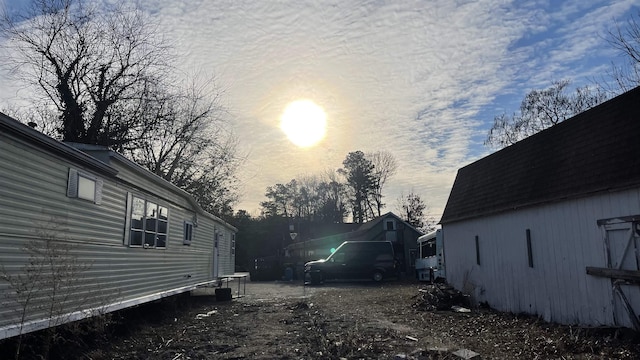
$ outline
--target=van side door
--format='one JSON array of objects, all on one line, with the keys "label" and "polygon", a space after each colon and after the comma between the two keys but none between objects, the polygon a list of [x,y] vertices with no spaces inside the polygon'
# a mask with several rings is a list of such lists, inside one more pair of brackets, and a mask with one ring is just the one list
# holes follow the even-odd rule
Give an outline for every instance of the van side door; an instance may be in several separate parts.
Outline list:
[{"label": "van side door", "polygon": [[337,254],[336,261],[332,264],[334,268],[334,277],[337,279],[350,279],[359,278],[363,264],[362,263],[361,244],[354,242],[352,243],[347,243],[340,248],[341,254]]}]

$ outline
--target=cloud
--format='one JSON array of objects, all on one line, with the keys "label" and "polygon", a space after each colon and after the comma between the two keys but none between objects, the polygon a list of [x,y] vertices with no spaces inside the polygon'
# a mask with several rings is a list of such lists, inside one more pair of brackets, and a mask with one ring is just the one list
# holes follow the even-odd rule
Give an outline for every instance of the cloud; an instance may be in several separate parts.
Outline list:
[{"label": "cloud", "polygon": [[[394,210],[395,199],[402,193],[415,192],[427,201],[434,214],[442,212],[458,168],[488,153],[481,144],[493,118],[502,109],[513,109],[530,89],[548,86],[552,80],[568,77],[581,81],[600,72],[608,61],[605,41],[599,36],[613,19],[624,16],[634,4],[634,0],[586,2],[576,0],[563,2],[486,0],[482,1],[255,1],[243,0],[178,2],[167,0],[139,2],[160,24],[160,29],[177,47],[181,67],[186,73],[213,73],[224,90],[233,128],[240,140],[242,151],[250,154],[243,170],[243,198],[239,208],[256,213],[267,186],[286,182],[302,174],[320,173],[329,168],[339,168],[348,152],[387,150],[397,158],[400,168],[386,189],[388,210]],[[316,148],[300,149],[292,145],[278,127],[279,116],[287,104],[300,98],[310,98],[326,110],[328,125],[327,137]]]}]

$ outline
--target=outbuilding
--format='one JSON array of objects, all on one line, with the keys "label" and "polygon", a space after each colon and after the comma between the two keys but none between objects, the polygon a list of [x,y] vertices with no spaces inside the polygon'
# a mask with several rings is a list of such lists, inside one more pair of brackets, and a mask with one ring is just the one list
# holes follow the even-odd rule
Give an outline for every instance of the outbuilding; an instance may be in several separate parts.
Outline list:
[{"label": "outbuilding", "polygon": [[191,195],[111,150],[102,147],[59,142],[5,115],[0,113],[0,300],[0,339],[136,305],[194,289],[199,286],[217,282],[220,277],[233,274],[235,263],[235,236],[237,229],[219,218],[203,210]]},{"label": "outbuilding", "polygon": [[553,322],[594,326],[620,326],[640,329],[640,178],[640,88],[636,88],[548,129],[459,169],[441,220],[443,230],[448,283],[472,296],[475,301],[502,311],[533,314]]}]

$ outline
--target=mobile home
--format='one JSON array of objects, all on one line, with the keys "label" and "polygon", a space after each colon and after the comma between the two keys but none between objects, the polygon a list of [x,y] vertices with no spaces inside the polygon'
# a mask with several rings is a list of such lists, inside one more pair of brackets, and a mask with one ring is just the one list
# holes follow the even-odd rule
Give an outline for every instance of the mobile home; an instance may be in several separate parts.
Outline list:
[{"label": "mobile home", "polygon": [[120,155],[103,147],[61,143],[0,113],[0,297],[3,305],[0,309],[0,339],[147,302],[191,290],[199,286],[216,282],[220,276],[233,274],[235,263],[235,234],[237,229],[201,208],[192,196]]}]

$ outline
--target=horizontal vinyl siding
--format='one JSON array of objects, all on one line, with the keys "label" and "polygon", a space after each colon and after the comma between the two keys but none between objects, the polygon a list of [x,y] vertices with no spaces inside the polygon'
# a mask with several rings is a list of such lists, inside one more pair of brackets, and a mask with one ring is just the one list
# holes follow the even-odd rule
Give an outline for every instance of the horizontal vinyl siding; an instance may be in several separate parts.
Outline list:
[{"label": "horizontal vinyl siding", "polygon": [[[72,247],[69,254],[77,257],[84,270],[74,281],[82,285],[72,297],[81,300],[70,304],[66,311],[71,312],[86,307],[99,307],[122,301],[173,289],[210,280],[209,271],[210,252],[184,250],[179,253],[166,250],[103,246],[91,243],[66,243]],[[28,260],[28,255],[21,250],[26,239],[14,239],[3,236],[2,262],[6,272],[16,274],[21,272]],[[0,326],[7,325],[15,315],[9,306],[0,311]],[[37,319],[44,315],[40,310],[29,314],[28,319]],[[78,296],[81,292],[90,296]],[[45,303],[34,304],[36,308]]]},{"label": "horizontal vinyl siding", "polygon": [[[24,270],[30,259],[24,248],[29,242],[40,241],[41,231],[59,227],[54,233],[56,242],[69,246],[71,254],[86,268],[78,277],[64,311],[75,311],[127,301],[213,280],[214,261],[213,256],[214,230],[225,230],[225,237],[221,245],[227,249],[225,263],[220,265],[221,273],[233,272],[233,260],[229,256],[230,229],[211,216],[199,215],[190,247],[183,245],[183,223],[194,219],[195,209],[191,208],[191,202],[178,190],[158,186],[124,167],[118,169],[127,181],[109,177],[89,170],[80,164],[70,164],[65,160],[12,140],[0,133],[0,262],[6,275],[24,276]],[[123,245],[128,193],[139,195],[143,194],[169,208],[169,223],[167,247],[163,249],[146,249]],[[91,202],[66,196],[69,167],[104,180],[101,205],[97,205]],[[11,303],[13,291],[6,282],[0,280],[0,297],[4,306],[0,307],[0,328],[19,323],[20,313]],[[26,317],[26,321],[46,318],[46,298],[41,295],[35,297]]]},{"label": "horizontal vinyl siding", "polygon": [[[522,312],[540,315],[546,320],[568,324],[613,325],[611,283],[609,279],[587,275],[586,266],[606,267],[603,232],[597,225],[597,220],[615,217],[640,214],[640,190],[629,190],[514,211],[499,215],[443,225],[445,248],[447,279],[455,288],[469,290],[479,302],[487,302],[496,309],[518,313]],[[526,237],[526,229],[531,230],[533,268],[529,268]],[[479,239],[480,265],[476,264],[475,235]],[[640,302],[640,299],[629,299],[633,301]]]},{"label": "horizontal vinyl siding", "polygon": [[34,236],[37,231],[56,227],[60,230],[64,230],[64,238],[71,240],[86,241],[94,241],[104,244],[120,244],[123,231],[123,218],[125,209],[122,203],[123,190],[116,191],[115,185],[105,181],[103,189],[103,200],[101,205],[77,198],[68,198],[66,194],[69,168],[73,168],[105,180],[103,176],[87,170],[76,164],[69,164],[57,158],[31,149],[19,143],[12,143],[8,140],[0,143],[0,209],[0,232],[25,236]]}]

